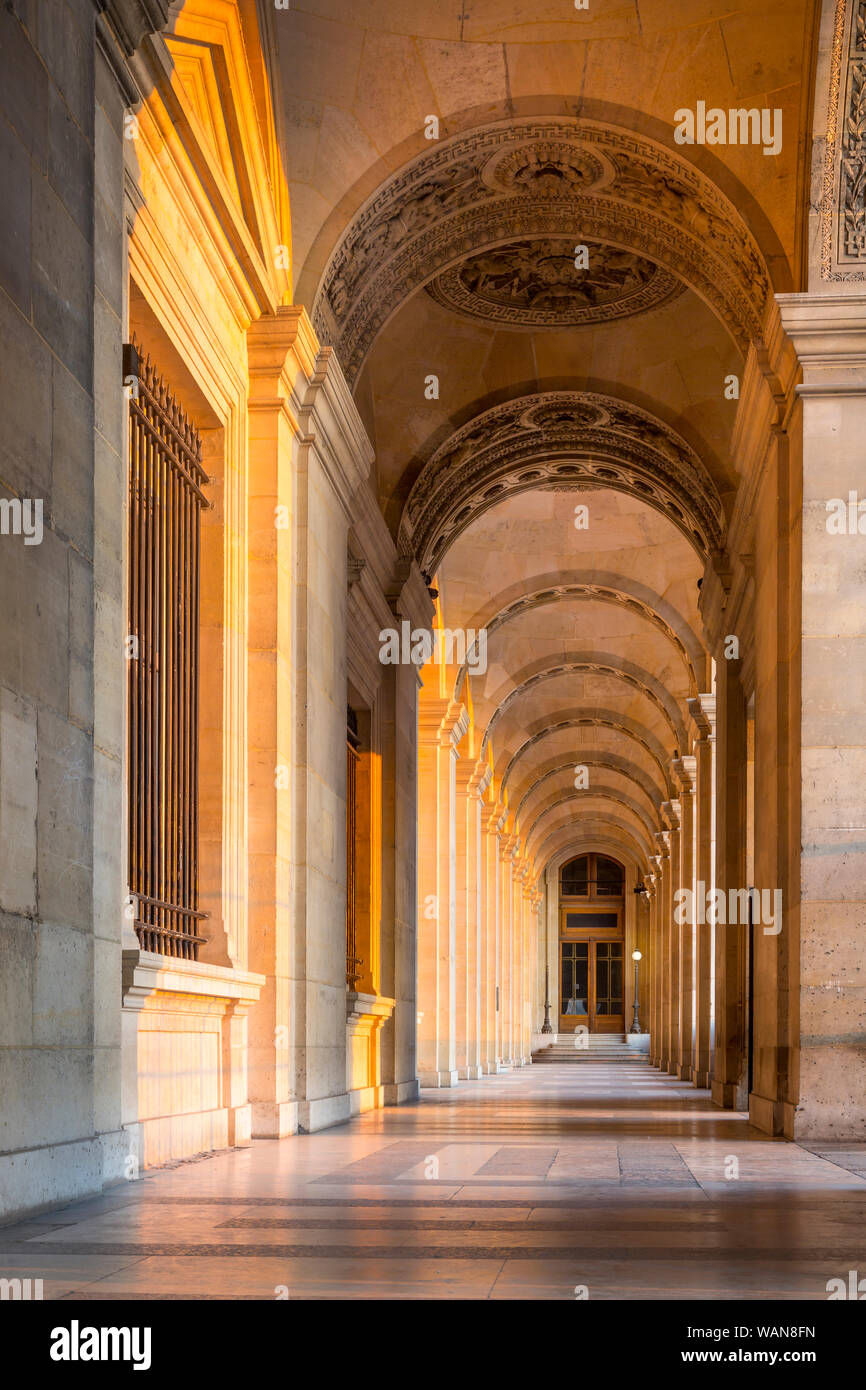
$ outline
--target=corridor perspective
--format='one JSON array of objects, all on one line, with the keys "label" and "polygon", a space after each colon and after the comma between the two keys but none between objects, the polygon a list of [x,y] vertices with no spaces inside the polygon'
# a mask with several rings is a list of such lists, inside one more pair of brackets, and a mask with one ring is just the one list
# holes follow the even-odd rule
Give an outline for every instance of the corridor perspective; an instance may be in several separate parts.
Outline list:
[{"label": "corridor perspective", "polygon": [[60,1299],[859,1300],[866,1295],[866,144],[866,0],[12,0],[0,12],[0,392],[0,1297]]},{"label": "corridor perspective", "polygon": [[[746,1115],[715,1108],[706,1093],[654,1070],[644,1061],[525,1068],[452,1089],[423,1091],[421,1101],[369,1114],[329,1131],[285,1144],[264,1141],[169,1171],[155,1171],[104,1196],[0,1230],[0,1261],[19,1278],[43,1278],[45,1298],[73,1301],[225,1298],[244,1299],[527,1300],[823,1300],[850,1269],[866,1268],[866,1144],[829,1143],[805,1147],[769,1138],[749,1126]],[[815,1321],[792,1310],[776,1316],[775,1322]]]}]

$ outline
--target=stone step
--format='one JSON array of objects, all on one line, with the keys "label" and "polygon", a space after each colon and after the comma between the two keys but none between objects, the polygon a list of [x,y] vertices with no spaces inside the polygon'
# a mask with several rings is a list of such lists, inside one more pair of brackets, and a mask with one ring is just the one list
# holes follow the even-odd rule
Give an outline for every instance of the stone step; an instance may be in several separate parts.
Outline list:
[{"label": "stone step", "polygon": [[646,1065],[648,1060],[645,1055],[640,1053],[607,1055],[594,1055],[575,1051],[574,1053],[565,1053],[559,1054],[547,1052],[533,1054],[532,1058],[533,1064],[568,1064],[573,1062],[595,1064],[595,1065],[612,1063],[617,1064]]}]

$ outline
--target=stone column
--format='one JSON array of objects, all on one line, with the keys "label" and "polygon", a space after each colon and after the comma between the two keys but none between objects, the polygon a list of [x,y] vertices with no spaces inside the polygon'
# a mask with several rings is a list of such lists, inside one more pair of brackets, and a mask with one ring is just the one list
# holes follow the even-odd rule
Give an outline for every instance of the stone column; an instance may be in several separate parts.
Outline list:
[{"label": "stone column", "polygon": [[[717,666],[716,887],[728,897],[728,889],[745,889],[746,737],[745,702],[739,676],[739,661],[726,659],[720,651]],[[746,1105],[745,1046],[745,982],[743,975],[745,927],[740,923],[715,924],[715,1034],[711,1086],[714,1103],[725,1108],[742,1108]]]},{"label": "stone column", "polygon": [[[671,886],[671,859],[670,848],[671,834],[670,829],[654,833],[660,853],[660,880],[658,898],[658,938],[660,951],[659,988],[659,1032],[658,1065],[663,1072],[670,1069],[671,967],[672,943]],[[671,803],[663,803],[662,810],[665,815],[665,808]]]},{"label": "stone column", "polygon": [[[863,843],[866,820],[866,702],[863,697],[866,668],[866,607],[862,598],[866,559],[866,477],[862,453],[866,428],[866,295],[862,293],[863,251],[848,244],[848,262],[836,273],[834,287],[821,292],[777,296],[784,328],[794,345],[804,378],[798,389],[802,413],[802,556],[799,657],[801,686],[799,794],[801,854],[799,882],[786,885],[782,933],[774,939],[779,956],[779,993],[795,995],[777,1025],[780,1048],[799,1053],[799,1090],[789,1083],[780,1102],[785,1133],[794,1138],[861,1138],[866,1124],[866,1031],[864,1027],[862,938],[866,914],[866,878]],[[860,255],[853,280],[850,257]],[[849,89],[842,94],[849,107],[855,97]]]},{"label": "stone column", "polygon": [[534,1035],[540,1034],[544,1016],[544,969],[546,944],[543,926],[545,903],[545,895],[542,881],[537,879],[533,884],[531,894],[531,922],[532,928],[530,997],[532,1001],[532,1011],[530,1017],[530,1046]]},{"label": "stone column", "polygon": [[481,905],[480,882],[481,860],[481,805],[483,793],[491,777],[491,770],[486,763],[460,757],[456,769],[457,809],[456,865],[456,958],[457,980],[457,1067],[460,1078],[474,1080],[483,1074],[481,1054]]},{"label": "stone column", "polygon": [[516,1065],[526,1065],[530,1059],[530,1050],[528,1042],[528,970],[530,917],[528,897],[528,865],[521,851],[516,858],[516,867],[514,889],[515,915],[516,920],[512,1006],[516,1040]]},{"label": "stone column", "polygon": [[298,1127],[307,1133],[341,1121],[351,1112],[347,1088],[346,909],[346,738],[348,607],[347,562],[349,528],[355,514],[355,495],[368,491],[373,452],[332,348],[318,347],[304,309],[277,310],[276,320],[295,318],[298,328],[291,367],[293,390],[303,393],[299,412],[300,442],[295,473],[293,603],[292,898],[294,959],[292,966],[294,1076],[299,1087]]},{"label": "stone column", "polygon": [[496,995],[498,928],[498,866],[499,860],[498,827],[499,812],[495,805],[481,804],[481,862],[479,878],[480,893],[481,944],[480,998],[481,1020],[481,1063],[484,1074],[496,1073],[498,1066]]},{"label": "stone column", "polygon": [[250,1072],[254,1136],[278,1137],[300,1127],[308,1131],[346,1118],[345,904],[346,551],[351,497],[366,483],[373,453],[331,350],[319,348],[304,310],[285,308],[256,322],[247,335],[250,383],[249,546],[250,604],[248,637],[250,964],[268,979],[262,1000],[251,1020]]},{"label": "stone column", "polygon": [[[418,696],[420,683],[417,668],[410,663],[385,667],[378,695],[378,718],[382,765],[380,983],[383,994],[395,1000],[394,1014],[382,1025],[380,1051],[384,1103],[397,1103],[417,1097],[416,1040],[417,1035],[418,895],[417,861],[418,839]],[[399,560],[392,578],[384,586],[393,619],[409,621],[413,631],[430,627],[433,605],[417,564]],[[383,627],[390,625],[383,614]]]},{"label": "stone column", "polygon": [[499,1000],[501,1047],[503,1065],[510,1067],[514,1065],[514,1045],[511,1004],[514,921],[514,888],[512,862],[518,837],[512,833],[501,836],[500,844],[500,874],[501,896]]},{"label": "stone column", "polygon": [[695,909],[696,917],[694,973],[696,994],[695,1031],[693,1046],[693,1080],[696,1087],[707,1088],[710,1084],[714,931],[706,916],[707,893],[714,889],[714,858],[715,840],[714,817],[715,795],[715,722],[716,700],[714,695],[703,694],[687,703],[698,734],[694,741],[695,773],[694,815],[695,819]]},{"label": "stone column", "polygon": [[249,1026],[249,1068],[253,1136],[278,1138],[297,1131],[298,1096],[293,1083],[294,1047],[302,1047],[301,1039],[292,1035],[291,996],[292,910],[289,887],[292,857],[292,781],[294,772],[292,740],[293,618],[291,594],[295,513],[294,476],[297,465],[300,400],[296,392],[297,364],[294,350],[299,328],[297,315],[279,315],[259,320],[248,333],[249,403],[248,569],[250,588],[258,600],[249,607],[247,675],[249,720],[248,828],[250,964],[268,980]]},{"label": "stone column", "polygon": [[525,1007],[524,982],[526,951],[525,933],[527,924],[525,891],[527,866],[519,848],[513,860],[513,891],[514,919],[511,1004],[513,1025],[515,1065],[524,1065],[528,1057],[525,1045],[524,1026]]},{"label": "stone column", "polygon": [[680,1055],[681,960],[680,953],[680,930],[674,919],[674,900],[680,886],[681,856],[681,806],[679,799],[663,804],[663,810],[669,819],[667,907],[668,921],[667,927],[669,947],[668,971],[669,985],[669,1005],[666,1022],[667,1032],[667,1065],[665,1069],[673,1074],[678,1074]]},{"label": "stone column", "polygon": [[468,726],[468,716],[462,704],[426,695],[422,689],[419,713],[419,786],[418,809],[419,854],[418,930],[419,1077],[422,1086],[439,1087],[457,1085],[456,858],[456,773],[458,745]]},{"label": "stone column", "polygon": [[648,944],[650,961],[648,967],[649,989],[649,1003],[650,1059],[653,1065],[659,1066],[661,1047],[661,964],[663,955],[660,931],[661,857],[653,854],[649,861],[656,867],[647,877],[650,912]]},{"label": "stone column", "polygon": [[678,945],[680,985],[679,1040],[677,1075],[683,1080],[691,1080],[693,1069],[695,995],[695,957],[696,917],[694,911],[694,842],[695,830],[694,801],[696,762],[694,755],[687,755],[672,764],[680,786],[679,800],[681,810],[679,888],[691,890],[691,898],[686,900],[692,907],[692,911],[675,913],[683,920],[678,924],[675,920],[674,931]]}]

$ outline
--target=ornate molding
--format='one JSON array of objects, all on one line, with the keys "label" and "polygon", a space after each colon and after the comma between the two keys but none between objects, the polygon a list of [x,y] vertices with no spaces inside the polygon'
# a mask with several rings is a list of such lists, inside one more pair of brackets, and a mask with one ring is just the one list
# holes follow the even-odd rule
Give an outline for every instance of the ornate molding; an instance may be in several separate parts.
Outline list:
[{"label": "ornate molding", "polygon": [[415,554],[423,571],[433,574],[449,546],[477,516],[506,497],[528,489],[608,487],[634,495],[662,512],[677,526],[703,558],[720,547],[724,517],[718,492],[697,454],[675,431],[639,407],[594,392],[558,391],[522,397],[491,408],[464,425],[435,452],[414,483],[401,516],[398,547],[403,554]]},{"label": "ornate molding", "polygon": [[855,283],[866,281],[866,269],[852,269],[866,266],[866,0],[837,0],[830,63],[830,85],[827,138],[822,193],[821,265],[822,280]]},{"label": "ornate molding", "polygon": [[320,339],[336,347],[348,379],[353,384],[381,327],[409,296],[467,260],[504,244],[548,238],[608,246],[655,264],[662,275],[682,281],[712,306],[743,352],[759,331],[770,282],[760,251],[733,204],[696,168],[671,151],[633,133],[574,118],[501,122],[443,141],[385,182],[361,209],[335,249],[324,272],[312,313]]},{"label": "ornate molding", "polygon": [[575,265],[575,237],[554,239],[549,238],[517,240],[479,252],[441,274],[426,286],[426,291],[438,304],[463,316],[480,320],[497,327],[519,331],[580,326],[612,321],[656,308],[682,292],[684,287],[676,277],[635,253],[596,243],[587,243],[588,265],[584,270]]}]

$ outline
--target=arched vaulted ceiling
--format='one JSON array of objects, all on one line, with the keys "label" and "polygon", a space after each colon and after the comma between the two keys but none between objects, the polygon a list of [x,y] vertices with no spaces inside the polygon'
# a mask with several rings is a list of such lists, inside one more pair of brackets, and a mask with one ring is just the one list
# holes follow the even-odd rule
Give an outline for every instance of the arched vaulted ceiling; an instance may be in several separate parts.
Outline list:
[{"label": "arched vaulted ceiling", "polygon": [[[334,347],[376,451],[374,479],[382,510],[402,554],[414,557],[439,590],[444,625],[487,631],[486,670],[469,663],[448,672],[451,692],[473,711],[472,748],[486,759],[538,872],[580,848],[600,848],[645,869],[677,787],[673,765],[685,744],[689,699],[707,689],[712,675],[697,604],[699,580],[721,552],[738,479],[730,444],[737,405],[724,388],[760,335],[768,298],[796,284],[800,129],[805,127],[802,72],[812,0],[680,0],[596,0],[582,13],[554,0],[415,4],[305,0],[280,16],[277,27],[284,100],[297,298],[310,309],[319,337]],[[675,112],[700,100],[723,107],[770,107],[783,113],[783,149],[769,158],[760,147],[679,147],[673,137]]]}]

